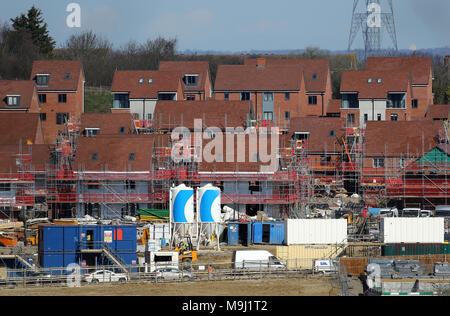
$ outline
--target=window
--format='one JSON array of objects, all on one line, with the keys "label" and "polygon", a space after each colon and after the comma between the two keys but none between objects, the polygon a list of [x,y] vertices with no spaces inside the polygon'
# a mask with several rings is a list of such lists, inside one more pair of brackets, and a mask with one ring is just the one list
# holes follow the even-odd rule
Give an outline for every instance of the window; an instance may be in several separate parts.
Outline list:
[{"label": "window", "polygon": [[148,84],[153,84],[153,78],[149,78],[148,80]]},{"label": "window", "polygon": [[273,102],[274,98],[274,97],[273,93],[263,93],[263,101],[268,102]]},{"label": "window", "polygon": [[195,95],[188,95],[186,98],[187,101],[195,101]]},{"label": "window", "polygon": [[417,109],[419,104],[418,101],[418,99],[413,99],[412,102],[412,107],[413,109]]},{"label": "window", "polygon": [[58,103],[67,103],[67,95],[65,94],[58,94]]},{"label": "window", "polygon": [[126,182],[126,186],[128,190],[135,190],[136,188],[136,183],[135,181],[127,180]]},{"label": "window", "polygon": [[159,93],[158,96],[158,100],[165,100],[172,101],[176,100],[176,93]]},{"label": "window", "polygon": [[7,105],[10,106],[19,106],[20,104],[20,96],[7,96]]},{"label": "window", "polygon": [[46,113],[41,113],[40,115],[40,119],[42,122],[46,121]]},{"label": "window", "polygon": [[311,105],[317,105],[317,96],[309,96],[308,99],[308,104]]},{"label": "window", "polygon": [[262,187],[260,182],[258,181],[254,182],[249,182],[249,191],[254,192],[260,192],[262,191]]},{"label": "window", "polygon": [[286,121],[290,120],[290,113],[291,112],[287,111],[285,113],[285,120],[288,120]]},{"label": "window", "polygon": [[139,84],[144,84],[144,78],[140,78],[138,81]]},{"label": "window", "polygon": [[4,192],[11,191],[11,187],[10,183],[0,183],[0,192]]},{"label": "window", "polygon": [[196,87],[198,84],[198,75],[186,75],[185,78],[185,85],[189,87]]},{"label": "window", "polygon": [[241,101],[247,101],[251,100],[251,96],[250,92],[242,92],[241,95]]},{"label": "window", "polygon": [[98,153],[93,153],[92,156],[91,160],[92,158],[92,161],[98,161]]},{"label": "window", "polygon": [[65,80],[71,79],[69,78],[71,77],[70,73],[66,73],[65,76]]},{"label": "window", "polygon": [[93,182],[89,182],[88,185],[88,190],[98,190],[100,188],[99,184]]},{"label": "window", "polygon": [[390,119],[391,117],[391,121],[398,121],[398,115],[396,114],[391,114]]},{"label": "window", "polygon": [[39,94],[38,96],[40,104],[41,103],[45,103],[47,102],[46,95],[47,94]]},{"label": "window", "polygon": [[368,121],[368,114],[364,114],[364,123],[367,123]]},{"label": "window", "polygon": [[135,161],[135,153],[130,153],[129,156],[129,161]]},{"label": "window", "polygon": [[382,115],[381,114],[377,114],[377,120],[380,121],[382,120]]},{"label": "window", "polygon": [[100,129],[98,128],[87,128],[83,131],[83,135],[86,137],[94,137],[100,133]]},{"label": "window", "polygon": [[46,74],[41,74],[43,75],[37,75],[36,78],[36,84],[39,86],[48,86],[49,84],[50,75]]},{"label": "window", "polygon": [[374,158],[373,161],[373,167],[376,168],[384,168],[384,158]]},{"label": "window", "polygon": [[377,81],[378,84],[382,84],[383,81],[382,78],[379,78]]},{"label": "window", "polygon": [[224,93],[224,100],[228,101],[229,99],[229,93]]},{"label": "window", "polygon": [[69,114],[67,113],[56,113],[56,124],[59,125],[64,125],[67,121],[68,123],[69,118]]},{"label": "window", "polygon": [[273,121],[273,112],[264,112],[263,116],[263,120],[269,121]]},{"label": "window", "polygon": [[329,135],[331,136],[329,137],[335,137],[335,131],[333,130],[331,130]]},{"label": "window", "polygon": [[355,114],[348,114],[347,117],[347,123],[352,124],[355,122]]},{"label": "window", "polygon": [[285,94],[285,99],[286,101],[290,100],[290,94],[291,93],[287,92]]},{"label": "window", "polygon": [[315,73],[312,75],[312,79],[315,80],[319,79],[318,78],[318,74],[316,73]]},{"label": "window", "polygon": [[153,117],[153,114],[152,113],[148,113],[147,115],[147,119],[148,121],[152,121]]},{"label": "window", "polygon": [[373,78],[368,78],[368,82],[367,80],[368,84],[372,84],[373,82]]},{"label": "window", "polygon": [[406,160],[405,158],[401,158],[399,162],[400,168],[405,168],[406,164]]},{"label": "window", "polygon": [[125,127],[120,127],[119,132],[120,134],[124,134],[125,132]]}]

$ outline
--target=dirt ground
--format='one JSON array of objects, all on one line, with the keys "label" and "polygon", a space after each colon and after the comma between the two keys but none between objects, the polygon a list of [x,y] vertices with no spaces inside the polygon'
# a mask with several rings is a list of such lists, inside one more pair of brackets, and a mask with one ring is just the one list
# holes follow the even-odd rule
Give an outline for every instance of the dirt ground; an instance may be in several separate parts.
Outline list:
[{"label": "dirt ground", "polygon": [[333,287],[329,278],[312,277],[307,279],[264,280],[260,281],[208,282],[190,283],[154,284],[97,285],[95,286],[84,286],[80,288],[40,288],[18,289],[0,289],[0,296],[335,296],[339,295],[339,291]]}]

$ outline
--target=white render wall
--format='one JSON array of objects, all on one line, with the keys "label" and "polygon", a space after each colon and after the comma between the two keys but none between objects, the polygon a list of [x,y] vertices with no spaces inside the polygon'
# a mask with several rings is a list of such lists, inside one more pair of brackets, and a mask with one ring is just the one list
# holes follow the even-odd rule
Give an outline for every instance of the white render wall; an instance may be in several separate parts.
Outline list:
[{"label": "white render wall", "polygon": [[146,99],[145,102],[145,109],[144,106],[144,100],[136,100],[130,99],[130,111],[132,114],[136,114],[135,113],[139,115],[139,120],[147,120],[147,114],[151,113],[153,118],[154,114],[154,113],[157,101],[155,100]]},{"label": "white render wall", "polygon": [[340,244],[347,241],[347,220],[343,219],[288,219],[286,225],[286,245],[321,245]]},{"label": "white render wall", "polygon": [[368,114],[368,121],[377,121],[378,119],[378,114],[381,114],[381,118],[384,122],[386,119],[387,100],[374,100],[372,106],[372,100],[361,100],[359,101],[360,113],[360,127],[364,127],[365,124],[364,119],[364,114]]},{"label": "white render wall", "polygon": [[384,243],[444,243],[444,237],[445,231],[444,222],[444,218],[384,218],[381,224],[381,234]]}]

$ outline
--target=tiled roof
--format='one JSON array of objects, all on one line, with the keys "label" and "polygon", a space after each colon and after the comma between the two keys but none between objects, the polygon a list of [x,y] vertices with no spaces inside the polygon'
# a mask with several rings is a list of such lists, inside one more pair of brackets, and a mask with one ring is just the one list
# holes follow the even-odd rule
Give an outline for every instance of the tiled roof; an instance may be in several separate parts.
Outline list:
[{"label": "tiled roof", "polygon": [[75,91],[77,90],[80,78],[83,72],[83,67],[81,61],[68,61],[46,60],[41,60],[37,61],[34,61],[31,76],[31,80],[35,80],[37,74],[49,74],[50,76],[49,84],[47,87],[37,86],[38,91]]},{"label": "tiled roof", "polygon": [[218,67],[215,84],[215,91],[300,91],[303,74],[301,66],[274,66],[263,68],[258,68],[253,66],[239,65],[222,65]]},{"label": "tiled roof", "polygon": [[[270,160],[272,155],[271,148],[271,138],[268,134],[267,147],[263,152],[259,138],[256,138],[256,147],[250,145],[250,136],[234,135],[234,142],[230,145],[224,140],[222,147],[217,148],[209,147],[210,142],[205,140],[203,142],[203,161],[198,166],[198,171],[203,172],[261,172],[263,166],[267,167],[271,165],[270,161],[266,162],[258,161],[258,153],[263,160],[263,155],[269,156],[269,159],[265,158],[264,159]],[[213,156],[211,162],[205,153],[211,153]],[[228,162],[227,154],[231,156],[232,154],[232,162]],[[273,154],[275,158],[278,148]],[[279,170],[272,170],[266,172],[274,172]],[[266,137],[266,135],[259,135],[259,137]],[[223,162],[219,162],[217,161],[223,160]],[[222,149],[220,154],[220,148]]]},{"label": "tiled roof", "polygon": [[[325,92],[327,87],[327,81],[329,70],[329,61],[325,59],[316,59],[312,60],[300,59],[276,59],[266,58],[265,61],[267,67],[274,66],[300,66],[304,73],[305,83],[307,92]],[[250,65],[256,67],[257,63],[257,59],[251,58],[245,58],[245,65]]]},{"label": "tiled roof", "polygon": [[190,129],[194,129],[194,119],[203,119],[203,127],[217,127],[222,129],[228,127],[236,127],[245,126],[250,112],[250,101],[223,101],[209,100],[207,101],[158,101],[156,105],[154,116],[154,127],[161,129],[172,129],[178,127],[185,127]]},{"label": "tiled roof", "polygon": [[[204,90],[205,85],[208,73],[209,73],[209,62],[193,61],[161,61],[159,67],[159,71],[174,71],[178,72],[183,83],[183,87],[185,91],[200,91]],[[199,81],[196,87],[185,86],[187,85],[183,81],[185,75],[195,75],[199,75]]]},{"label": "tiled roof", "polygon": [[[346,92],[359,92],[359,99],[386,99],[388,92],[404,92],[408,91],[408,85],[410,84],[409,73],[405,72],[385,71],[344,71],[342,76],[341,89],[340,88],[341,93]],[[382,78],[382,82],[380,85],[377,81]],[[372,83],[367,82],[372,79]]]},{"label": "tiled roof", "polygon": [[381,156],[385,154],[388,156],[405,156],[409,153],[413,157],[421,157],[424,151],[426,153],[438,145],[438,137],[442,122],[430,121],[368,121],[365,134],[365,150],[366,156]]},{"label": "tiled roof", "polygon": [[[81,126],[80,130],[81,134],[86,128],[100,128],[100,135],[109,135],[130,134],[135,131],[135,127],[132,115],[129,113],[108,113],[102,114],[92,113],[86,114],[87,113],[81,115]],[[123,133],[121,133],[121,129],[123,126]]]},{"label": "tiled roof", "polygon": [[403,72],[405,71],[411,74],[412,78],[412,84],[430,84],[430,74],[432,70],[432,58],[416,57],[372,57],[367,59],[366,64],[366,69],[373,71],[399,71]]},{"label": "tiled roof", "polygon": [[430,105],[430,106],[425,116],[429,119],[435,120],[433,119],[440,120],[446,120],[450,119],[450,105]]},{"label": "tiled roof", "polygon": [[[130,92],[130,99],[158,99],[158,92],[177,92],[181,84],[178,72],[156,71],[116,71],[114,75],[111,92]],[[142,83],[138,82],[142,79]]]},{"label": "tiled roof", "polygon": [[31,155],[31,162],[34,170],[39,171],[45,171],[45,165],[50,162],[51,152],[51,146],[47,145],[25,145],[21,146],[17,145],[0,145],[0,173],[13,173],[17,172],[17,158],[20,162],[20,157],[19,152],[26,161],[26,157],[24,155]]},{"label": "tiled roof", "polygon": [[[12,109],[16,108],[25,109],[29,109],[32,102],[33,93],[35,92],[35,86],[33,81],[29,80],[25,81],[7,80],[0,80],[0,109]],[[20,104],[16,107],[12,107],[7,105],[7,95],[20,95]]]},{"label": "tiled roof", "polygon": [[43,144],[41,129],[40,115],[37,113],[4,113],[0,112],[0,145],[16,145],[21,142],[24,145],[28,143],[31,144]]},{"label": "tiled roof", "polygon": [[289,137],[294,136],[296,132],[308,132],[310,133],[308,145],[308,152],[312,153],[341,152],[341,147],[338,142],[337,139],[345,135],[345,132],[340,118],[324,117],[304,117],[300,118],[292,118],[289,131]]},{"label": "tiled roof", "polygon": [[[151,170],[152,162],[152,157],[154,145],[154,137],[151,135],[125,135],[123,136],[101,136],[80,138],[78,142],[76,155],[74,165],[74,169],[80,171],[113,171],[120,172],[147,171]],[[134,153],[134,160],[129,156]]]}]

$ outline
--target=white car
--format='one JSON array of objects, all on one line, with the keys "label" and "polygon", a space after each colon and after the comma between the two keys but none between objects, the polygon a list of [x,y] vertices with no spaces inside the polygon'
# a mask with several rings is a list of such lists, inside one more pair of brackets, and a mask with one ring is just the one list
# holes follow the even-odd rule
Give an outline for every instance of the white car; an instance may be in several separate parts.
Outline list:
[{"label": "white car", "polygon": [[156,269],[155,274],[157,279],[168,280],[182,280],[186,281],[194,278],[194,277],[191,273],[185,272],[180,271],[178,268],[172,267],[167,267],[165,268],[160,268]]},{"label": "white car", "polygon": [[126,274],[122,273],[115,273],[111,271],[107,270],[100,270],[93,273],[85,275],[84,277],[84,281],[88,283],[101,283],[105,282],[106,283],[117,282],[124,283],[128,281],[128,277]]}]

